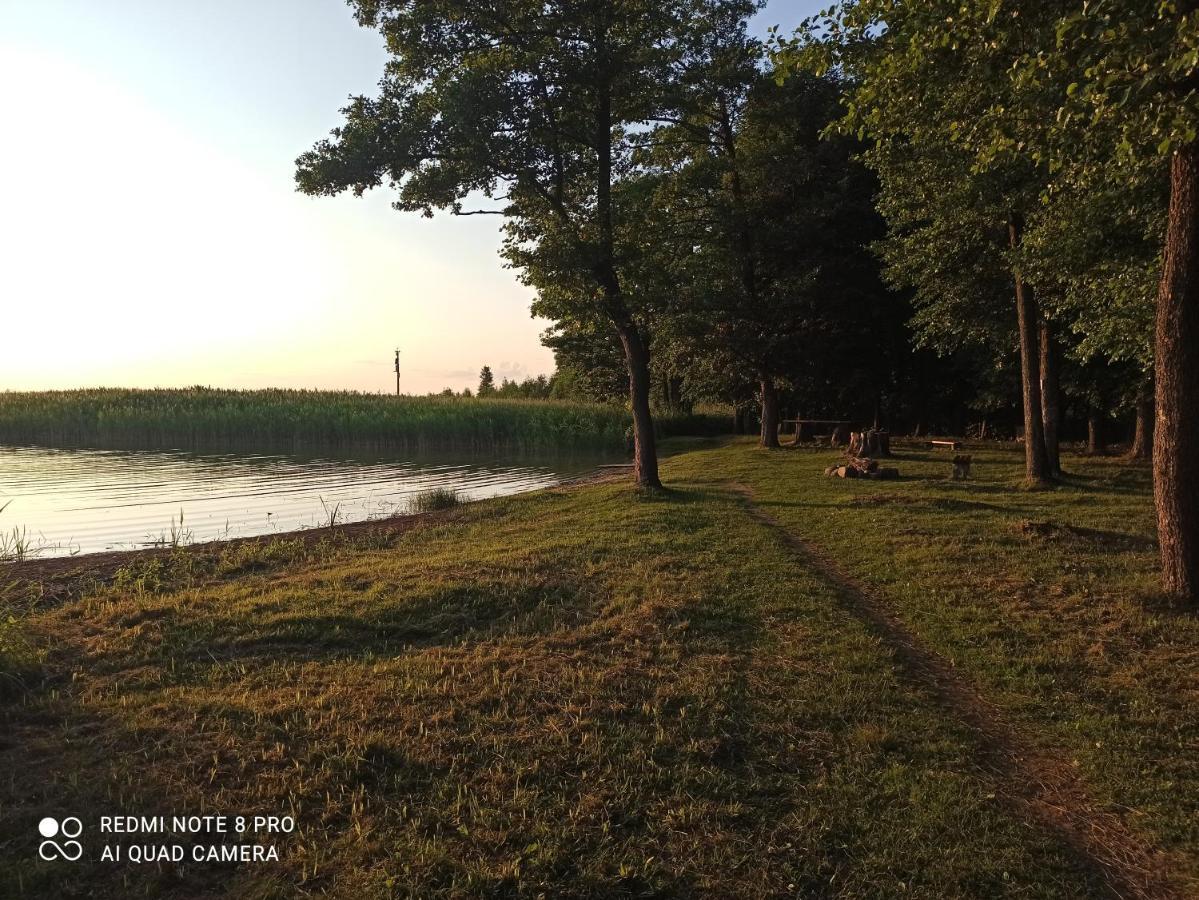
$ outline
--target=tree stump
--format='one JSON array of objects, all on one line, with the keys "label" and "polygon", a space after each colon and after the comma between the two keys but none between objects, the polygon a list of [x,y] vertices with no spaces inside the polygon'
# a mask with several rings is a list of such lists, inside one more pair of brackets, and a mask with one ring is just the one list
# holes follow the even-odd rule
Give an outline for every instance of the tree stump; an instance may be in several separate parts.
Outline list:
[{"label": "tree stump", "polygon": [[972,460],[972,455],[958,455],[953,458],[953,480],[965,480],[969,479]]},{"label": "tree stump", "polygon": [[864,432],[854,432],[850,434],[848,453],[851,457],[886,458],[891,456],[889,445],[889,431],[872,429]]}]

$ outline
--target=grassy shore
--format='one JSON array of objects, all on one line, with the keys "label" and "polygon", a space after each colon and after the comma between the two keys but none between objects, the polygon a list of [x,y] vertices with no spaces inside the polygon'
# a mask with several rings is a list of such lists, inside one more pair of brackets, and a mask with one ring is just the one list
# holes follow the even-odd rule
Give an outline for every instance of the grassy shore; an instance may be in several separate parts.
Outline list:
[{"label": "grassy shore", "polygon": [[[1068,481],[1054,491],[1022,492],[1019,453],[1008,447],[975,452],[975,480],[950,483],[947,458],[920,450],[901,451],[898,483],[822,479],[832,453],[806,450],[767,452],[739,442],[691,444],[664,464],[669,491],[643,494],[620,482],[578,486],[438,511],[402,533],[317,542],[281,539],[134,561],[109,578],[47,587],[10,573],[0,650],[8,673],[0,723],[0,895],[126,897],[689,896],[1000,897],[1180,896],[1199,887],[1198,620],[1156,596],[1148,472],[1111,459],[1067,458]],[[294,815],[297,833],[258,840],[279,846],[278,863],[171,866],[98,863],[99,834],[77,865],[36,861],[36,821],[65,814],[207,813]]]}]

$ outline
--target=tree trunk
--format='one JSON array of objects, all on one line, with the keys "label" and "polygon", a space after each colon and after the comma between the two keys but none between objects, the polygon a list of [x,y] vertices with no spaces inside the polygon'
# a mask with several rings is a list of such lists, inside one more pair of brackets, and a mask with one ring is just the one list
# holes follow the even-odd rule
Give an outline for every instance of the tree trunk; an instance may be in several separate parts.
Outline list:
[{"label": "tree trunk", "polygon": [[1049,473],[1055,477],[1061,475],[1059,438],[1061,415],[1061,405],[1059,351],[1052,332],[1052,326],[1042,316],[1039,325],[1041,399],[1041,409],[1046,455]]},{"label": "tree trunk", "polygon": [[1164,590],[1191,605],[1199,603],[1199,417],[1195,416],[1199,406],[1199,143],[1190,143],[1174,153],[1171,163],[1171,195],[1156,318],[1155,360],[1156,368],[1155,429],[1153,440],[1154,484]]},{"label": "tree trunk", "polygon": [[[1038,326],[1040,318],[1034,292],[1024,281],[1020,272],[1017,268],[1013,273],[1015,280],[1015,293],[1020,343],[1026,467],[1026,479],[1033,484],[1043,484],[1049,479],[1049,469],[1044,439],[1039,366],[1040,360]],[[1022,238],[1022,220],[1014,215],[1009,223],[1009,236],[1012,249],[1018,248]]]},{"label": "tree trunk", "polygon": [[[740,278],[745,297],[752,309],[759,306],[755,250],[755,224],[747,213],[742,180],[739,165],[736,133],[726,104],[722,97],[720,101],[720,140],[729,168],[729,187],[733,197],[732,217],[735,235],[734,248],[740,263]],[[760,446],[767,448],[779,448],[779,407],[778,394],[771,377],[763,371],[760,375],[761,405],[761,421]],[[799,443],[801,435],[797,426],[795,443]]]},{"label": "tree trunk", "polygon": [[1151,385],[1147,387],[1138,394],[1135,404],[1135,426],[1133,442],[1128,458],[1135,460],[1149,460],[1152,454],[1153,436],[1153,397]]},{"label": "tree trunk", "polygon": [[618,324],[617,329],[625,353],[630,382],[630,398],[634,427],[634,479],[640,487],[661,487],[656,451],[656,444],[650,405],[650,392],[649,353],[637,328],[629,324]]},{"label": "tree trunk", "polygon": [[779,424],[779,403],[777,390],[770,375],[762,374],[761,379],[761,429],[760,446],[768,448],[776,448],[780,446],[778,434]]},{"label": "tree trunk", "polygon": [[1104,448],[1102,433],[1101,422],[1099,414],[1094,408],[1089,407],[1087,421],[1088,436],[1087,441],[1087,455],[1096,455],[1102,452]]},{"label": "tree trunk", "polygon": [[[612,120],[611,73],[607,66],[600,65],[599,92],[595,121],[595,143],[598,161],[596,183],[596,219],[598,224],[600,253],[591,270],[601,289],[604,311],[616,329],[622,344],[629,374],[630,397],[634,426],[634,476],[637,486],[654,488],[661,487],[650,403],[651,384],[648,347],[625,303],[615,261],[615,226],[612,207]],[[606,44],[600,50],[601,59],[606,55]]]}]

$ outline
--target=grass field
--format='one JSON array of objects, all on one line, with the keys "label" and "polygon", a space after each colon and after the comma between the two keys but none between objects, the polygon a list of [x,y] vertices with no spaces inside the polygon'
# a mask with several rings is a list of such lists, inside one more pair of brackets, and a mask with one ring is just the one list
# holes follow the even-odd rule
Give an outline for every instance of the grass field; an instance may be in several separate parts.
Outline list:
[{"label": "grass field", "polygon": [[[824,480],[829,451],[761,451],[747,443],[689,442],[663,466],[669,491],[643,494],[622,483],[593,484],[450,508],[397,536],[308,543],[286,538],[131,563],[106,582],[39,585],[10,572],[0,649],[7,672],[0,739],[0,896],[458,897],[1001,897],[1185,896],[1199,889],[1199,621],[1156,596],[1148,472],[1113,459],[1067,458],[1068,481],[1051,492],[1020,491],[1021,459],[1014,448],[975,450],[975,479],[951,483],[946,457],[901,447],[899,482]],[[281,861],[237,866],[100,864],[95,834],[80,864],[38,862],[36,821],[65,813],[294,815],[299,829],[277,840]]]}]

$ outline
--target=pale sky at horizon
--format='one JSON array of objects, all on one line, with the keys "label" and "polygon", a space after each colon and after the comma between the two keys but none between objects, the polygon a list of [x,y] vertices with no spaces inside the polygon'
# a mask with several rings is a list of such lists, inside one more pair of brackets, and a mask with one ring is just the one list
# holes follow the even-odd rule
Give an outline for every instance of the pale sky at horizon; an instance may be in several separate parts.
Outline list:
[{"label": "pale sky at horizon", "polygon": [[[386,189],[361,198],[306,198],[293,190],[294,158],[336,125],[348,95],[374,92],[385,58],[378,34],[358,27],[342,0],[0,0],[0,105],[6,122],[0,162],[5,178],[0,209],[0,295],[6,339],[0,350],[0,391],[97,386],[309,387],[393,391],[392,349],[401,346],[405,393],[475,386],[479,367],[489,363],[498,378],[552,372],[552,355],[537,340],[547,323],[529,317],[530,294],[500,262],[498,220],[396,213]],[[825,0],[772,0],[754,24],[760,33],[775,23],[786,33]]]}]

